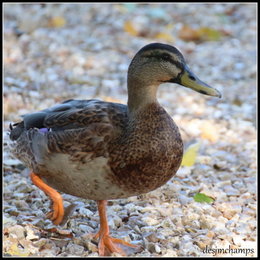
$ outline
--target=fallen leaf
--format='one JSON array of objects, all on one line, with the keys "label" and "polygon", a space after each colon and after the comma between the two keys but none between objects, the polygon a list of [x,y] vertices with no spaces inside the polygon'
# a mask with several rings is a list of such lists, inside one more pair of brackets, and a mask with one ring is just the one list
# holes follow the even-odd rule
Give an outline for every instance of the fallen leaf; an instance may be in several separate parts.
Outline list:
[{"label": "fallen leaf", "polygon": [[182,161],[181,166],[189,166],[187,167],[193,166],[196,160],[198,150],[200,146],[199,142],[194,144],[190,145],[186,150],[183,156],[183,157]]},{"label": "fallen leaf", "polygon": [[199,193],[195,194],[193,198],[194,198],[195,201],[201,203],[205,202],[206,203],[210,203],[214,202],[214,199],[211,197],[210,197],[203,193]]},{"label": "fallen leaf", "polygon": [[221,36],[221,32],[212,28],[208,27],[203,27],[199,29],[198,28],[198,33],[200,37],[200,40],[205,41],[216,41],[220,40]]},{"label": "fallen leaf", "polygon": [[124,28],[125,32],[126,32],[133,36],[137,36],[138,34],[138,32],[133,25],[131,21],[126,21],[124,24]]},{"label": "fallen leaf", "polygon": [[30,255],[30,252],[26,249],[24,249],[20,247],[19,248],[17,243],[13,244],[12,244],[9,249],[6,253],[12,256],[25,257]]},{"label": "fallen leaf", "polygon": [[196,29],[194,29],[187,25],[184,25],[179,32],[179,36],[182,40],[187,41],[219,41],[222,35],[221,31],[208,27],[203,27]]},{"label": "fallen leaf", "polygon": [[48,233],[52,233],[52,238],[61,238],[59,237],[73,238],[73,233],[71,232],[72,231],[59,229],[55,227],[52,228],[40,230],[44,233],[46,232]]},{"label": "fallen leaf", "polygon": [[62,16],[54,16],[56,17],[52,17],[49,21],[49,26],[52,27],[58,28],[63,27],[66,23],[65,17],[64,19]]},{"label": "fallen leaf", "polygon": [[200,40],[200,35],[198,31],[198,30],[192,28],[186,25],[184,25],[179,32],[179,38],[185,41],[196,41]]},{"label": "fallen leaf", "polygon": [[174,41],[174,37],[170,34],[168,33],[162,32],[157,34],[156,33],[155,38],[158,39],[169,41],[171,42]]},{"label": "fallen leaf", "polygon": [[238,106],[242,106],[243,102],[240,98],[236,97],[232,102],[234,105]]}]

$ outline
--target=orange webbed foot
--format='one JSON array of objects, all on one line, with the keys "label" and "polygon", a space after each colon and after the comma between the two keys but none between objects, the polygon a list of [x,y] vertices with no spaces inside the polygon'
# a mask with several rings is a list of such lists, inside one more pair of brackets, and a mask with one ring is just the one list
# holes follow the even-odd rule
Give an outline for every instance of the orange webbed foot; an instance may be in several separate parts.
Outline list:
[{"label": "orange webbed foot", "polygon": [[98,251],[100,256],[108,256],[114,253],[121,254],[119,255],[125,256],[127,255],[126,251],[122,248],[129,248],[140,249],[140,247],[135,245],[133,245],[123,240],[111,237],[109,234],[109,229],[107,221],[106,212],[106,207],[107,201],[103,200],[99,200],[101,201],[97,201],[98,205],[98,209],[100,218],[100,229],[96,235],[95,234],[94,239],[98,239],[99,237],[98,247]]},{"label": "orange webbed foot", "polygon": [[123,240],[116,238],[112,237],[108,234],[104,234],[100,235],[100,230],[94,237],[94,239],[99,239],[98,246],[98,251],[100,256],[108,256],[112,254],[112,253],[116,253],[121,255],[123,256],[127,256],[127,253],[123,249],[122,247],[138,248],[138,246],[131,244]]},{"label": "orange webbed foot", "polygon": [[64,213],[63,200],[61,195],[57,192],[58,193],[54,195],[56,196],[51,197],[53,203],[52,208],[52,210],[46,214],[46,217],[50,219],[53,223],[53,224],[58,225],[62,222],[64,217]]},{"label": "orange webbed foot", "polygon": [[30,175],[31,179],[33,183],[50,197],[53,203],[52,207],[53,209],[51,212],[47,213],[47,217],[50,218],[55,225],[59,225],[62,221],[64,217],[64,213],[63,200],[61,195],[57,191],[46,184],[45,184],[41,178],[34,173],[32,172]]}]

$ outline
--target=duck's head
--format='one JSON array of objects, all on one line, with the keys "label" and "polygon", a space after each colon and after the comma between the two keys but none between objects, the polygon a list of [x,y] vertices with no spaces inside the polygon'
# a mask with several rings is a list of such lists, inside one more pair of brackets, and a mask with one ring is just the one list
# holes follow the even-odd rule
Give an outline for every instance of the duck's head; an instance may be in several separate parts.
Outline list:
[{"label": "duck's head", "polygon": [[149,91],[151,95],[156,95],[157,87],[163,83],[175,83],[192,89],[202,94],[218,97],[222,97],[219,91],[200,80],[188,67],[183,56],[179,50],[170,45],[159,43],[153,43],[143,47],[134,57],[129,67],[128,74],[128,89],[130,96],[132,92],[145,92],[149,96]]}]

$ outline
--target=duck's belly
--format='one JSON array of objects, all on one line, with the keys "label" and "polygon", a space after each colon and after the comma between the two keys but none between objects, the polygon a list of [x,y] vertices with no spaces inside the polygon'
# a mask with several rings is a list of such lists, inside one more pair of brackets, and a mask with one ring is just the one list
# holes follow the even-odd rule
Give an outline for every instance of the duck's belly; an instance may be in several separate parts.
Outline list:
[{"label": "duck's belly", "polygon": [[104,157],[98,157],[86,163],[74,162],[70,160],[68,155],[64,154],[53,154],[43,168],[45,169],[38,173],[48,185],[62,192],[87,199],[100,200],[115,199],[127,197],[135,195],[120,187],[113,182],[113,174],[107,163],[108,159]]}]

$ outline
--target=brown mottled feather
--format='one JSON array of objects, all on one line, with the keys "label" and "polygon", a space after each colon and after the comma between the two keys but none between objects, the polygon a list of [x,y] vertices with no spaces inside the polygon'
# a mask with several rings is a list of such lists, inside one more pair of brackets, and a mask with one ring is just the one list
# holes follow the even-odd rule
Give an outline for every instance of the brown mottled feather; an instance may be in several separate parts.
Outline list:
[{"label": "brown mottled feather", "polygon": [[176,172],[180,165],[183,151],[183,144],[177,127],[171,118],[161,106],[157,103],[153,103],[145,107],[147,108],[135,118],[135,120],[130,120],[128,128],[124,135],[121,137],[109,147],[110,155],[109,163],[114,174],[116,182],[121,185],[137,194],[150,191],[159,187],[171,178]]}]

